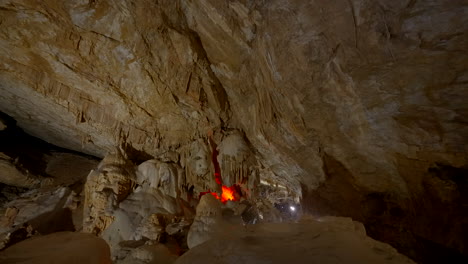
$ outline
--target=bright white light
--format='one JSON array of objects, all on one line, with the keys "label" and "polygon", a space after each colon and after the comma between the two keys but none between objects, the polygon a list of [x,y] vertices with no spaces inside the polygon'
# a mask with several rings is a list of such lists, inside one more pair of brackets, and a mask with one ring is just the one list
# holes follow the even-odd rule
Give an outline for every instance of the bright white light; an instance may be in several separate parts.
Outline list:
[{"label": "bright white light", "polygon": [[297,210],[296,209],[294,206],[290,206],[290,210],[293,211]]}]

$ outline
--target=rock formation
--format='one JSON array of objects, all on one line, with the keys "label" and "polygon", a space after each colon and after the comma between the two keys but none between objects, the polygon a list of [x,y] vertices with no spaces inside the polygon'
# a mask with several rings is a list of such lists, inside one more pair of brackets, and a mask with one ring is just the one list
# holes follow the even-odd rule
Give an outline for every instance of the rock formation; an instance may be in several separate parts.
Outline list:
[{"label": "rock formation", "polygon": [[91,171],[87,178],[84,190],[84,214],[83,231],[92,233],[99,234],[109,226],[113,220],[112,214],[114,210],[131,192],[135,183],[135,175],[130,161],[126,159],[125,154],[119,150],[106,156],[99,165],[97,171]]},{"label": "rock formation", "polygon": [[34,176],[29,174],[28,171],[23,172],[18,169],[15,165],[13,160],[8,156],[3,153],[0,153],[0,169],[2,172],[0,182],[8,185],[28,188],[37,187],[41,182],[40,178]]},{"label": "rock formation", "polygon": [[192,249],[176,261],[177,264],[190,263],[229,263],[295,263],[400,263],[410,264],[415,262],[400,254],[394,249],[383,243],[374,240],[366,236],[365,231],[362,224],[354,222],[347,218],[340,218],[326,217],[313,220],[309,219],[293,224],[267,224],[256,226],[247,232],[243,230],[229,230],[215,235],[213,239]]},{"label": "rock formation", "polygon": [[190,189],[193,188],[194,195],[198,195],[202,192],[209,190],[214,191],[220,191],[220,186],[217,184],[214,176],[215,170],[212,160],[212,152],[209,147],[207,141],[202,139],[194,140],[183,153],[186,154],[181,159],[181,165],[185,167],[185,171],[179,180],[179,184],[182,192],[186,192]]},{"label": "rock formation", "polygon": [[192,224],[188,233],[187,240],[187,244],[190,249],[209,240],[213,236],[213,232],[215,232],[222,218],[221,203],[215,198],[211,195],[204,195],[200,200],[200,202],[197,207],[196,214],[195,218]]},{"label": "rock formation", "polygon": [[220,171],[224,184],[228,186],[236,185],[242,185],[247,192],[255,191],[258,183],[258,172],[257,163],[252,151],[238,131],[234,131],[229,134],[223,139],[218,147],[219,151],[217,158],[217,160],[220,166]]},{"label": "rock formation", "polygon": [[[363,223],[371,237],[389,243],[418,262],[426,263],[465,260],[468,256],[466,220],[468,156],[468,88],[468,4],[462,0],[421,1],[413,0],[266,1],[172,0],[111,1],[3,0],[0,4],[0,111],[8,115],[0,114],[0,190],[5,204],[32,192],[54,192],[63,187],[75,193],[72,212],[75,228],[103,236],[116,245],[128,240],[159,241],[165,237],[169,226],[186,228],[184,221],[191,222],[200,197],[222,195],[226,187],[236,199],[244,200],[266,219],[296,219],[274,211],[284,205],[296,204],[304,214],[348,216]],[[34,140],[21,140],[13,120],[26,133],[56,145],[52,151]],[[117,238],[110,231],[129,222],[133,224]],[[85,177],[96,162],[85,153],[105,160],[89,174],[82,193]],[[16,211],[10,208],[5,221],[9,223]],[[71,176],[67,172],[79,172]]]},{"label": "rock formation", "polygon": [[47,191],[43,190],[39,191],[36,190],[25,193],[18,198],[2,206],[0,221],[0,249],[1,249],[18,242],[37,233],[42,234],[47,234],[59,231],[75,231],[74,226],[69,207],[73,206],[73,194],[71,190],[65,187],[55,190]]},{"label": "rock formation", "polygon": [[0,262],[5,264],[22,263],[38,264],[51,263],[78,263],[101,264],[111,264],[109,247],[104,241],[89,234],[66,232],[60,232],[45,236],[39,237],[24,241],[15,245],[0,253]]}]

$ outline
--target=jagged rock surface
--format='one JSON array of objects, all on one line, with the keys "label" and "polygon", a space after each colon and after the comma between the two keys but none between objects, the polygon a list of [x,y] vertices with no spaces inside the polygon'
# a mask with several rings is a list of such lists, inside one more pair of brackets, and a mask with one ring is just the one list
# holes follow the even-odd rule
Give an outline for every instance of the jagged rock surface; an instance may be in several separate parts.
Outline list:
[{"label": "jagged rock surface", "polygon": [[0,168],[0,182],[7,185],[30,189],[41,187],[51,187],[70,186],[76,184],[81,185],[85,180],[90,170],[96,166],[99,162],[93,157],[84,155],[54,146],[27,134],[20,128],[16,126],[16,121],[10,117],[0,112],[0,119],[4,120],[8,126],[2,131],[0,131]]},{"label": "jagged rock surface", "polygon": [[30,188],[39,186],[41,179],[33,175],[30,175],[29,172],[25,171],[24,172],[17,168],[14,163],[14,160],[10,157],[0,152],[0,182],[8,185],[26,188]]},{"label": "jagged rock surface", "polygon": [[[102,157],[124,137],[137,149],[155,155],[171,147],[189,143],[191,138],[206,134],[208,130],[219,126],[222,120],[227,120],[227,104],[224,91],[209,68],[209,64],[199,42],[183,25],[171,24],[163,10],[165,4],[144,0],[135,5],[130,1],[122,1],[117,5],[107,1],[100,2],[52,1],[43,2],[31,1],[1,1],[2,19],[0,48],[2,59],[1,68],[1,110],[12,115],[27,132],[63,147],[82,151]],[[176,11],[173,1],[168,1],[167,8],[173,8],[171,16],[175,19],[184,15]],[[6,54],[25,54],[10,57]]]},{"label": "jagged rock surface", "polygon": [[83,230],[90,233],[99,234],[109,226],[114,221],[113,211],[118,207],[120,203],[128,197],[132,191],[135,184],[135,176],[132,163],[125,157],[123,151],[117,151],[106,156],[99,165],[96,171],[92,170],[88,176],[86,182],[84,189],[84,201]]},{"label": "jagged rock surface", "polygon": [[86,181],[84,195],[84,204],[83,231],[93,233],[100,236],[110,245],[112,258],[117,261],[122,261],[133,258],[131,254],[136,249],[123,246],[127,243],[145,244],[145,242],[158,243],[165,232],[166,225],[177,224],[175,216],[183,214],[182,210],[183,206],[180,195],[184,186],[178,186],[178,180],[182,178],[180,174],[181,169],[172,163],[166,163],[155,159],[146,161],[137,166],[130,161],[124,151],[120,149],[114,153],[108,154],[101,162],[96,170],[91,171]]},{"label": "jagged rock surface", "polygon": [[[468,256],[466,241],[466,213],[467,190],[466,169],[468,165],[468,125],[467,91],[468,4],[462,0],[420,1],[409,0],[385,1],[356,0],[324,1],[225,1],[211,0],[189,1],[149,0],[135,1],[5,0],[0,2],[0,109],[14,117],[27,132],[60,146],[102,157],[122,142],[129,144],[137,154],[181,165],[176,184],[198,193],[219,188],[212,176],[216,168],[212,165],[213,146],[207,138],[220,145],[232,129],[242,131],[257,167],[249,169],[218,156],[228,183],[236,178],[234,171],[253,173],[258,170],[260,179],[286,194],[302,197],[307,210],[311,213],[348,215],[365,223],[373,234],[403,249],[428,241],[431,247],[419,250],[430,253],[445,247]],[[434,233],[430,226],[446,226],[449,230]],[[113,195],[101,196],[101,201],[127,191],[112,190]],[[436,212],[448,208],[446,215]]]},{"label": "jagged rock surface", "polygon": [[[206,140],[199,139],[194,141],[187,147],[183,150],[181,158],[181,164],[185,169],[184,173],[179,181],[180,186],[185,187],[181,190],[189,190],[193,186],[193,191],[196,196],[202,192],[210,190],[215,192],[220,191],[220,187],[213,176],[215,172],[213,161],[212,163],[213,149],[208,144]],[[186,192],[181,194],[186,196]]]},{"label": "jagged rock surface", "polygon": [[73,207],[74,199],[75,194],[68,187],[57,188],[59,189],[45,190],[33,190],[25,193],[16,199],[5,204],[0,207],[0,249],[2,249],[36,234],[47,234],[60,231],[75,231],[70,209]]}]

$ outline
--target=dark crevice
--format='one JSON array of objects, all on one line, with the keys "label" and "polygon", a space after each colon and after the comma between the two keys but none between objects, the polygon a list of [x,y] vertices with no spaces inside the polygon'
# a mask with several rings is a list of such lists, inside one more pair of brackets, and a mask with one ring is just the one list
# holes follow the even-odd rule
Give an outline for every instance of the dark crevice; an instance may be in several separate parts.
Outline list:
[{"label": "dark crevice", "polygon": [[37,138],[29,135],[16,125],[16,121],[11,117],[4,113],[0,112],[0,117],[7,126],[6,130],[0,131],[0,152],[5,154],[11,158],[18,167],[20,171],[27,171],[32,174],[37,176],[50,177],[46,172],[47,163],[46,156],[56,153],[69,153],[93,159],[98,159],[95,157],[79,152],[59,147]]},{"label": "dark crevice", "polygon": [[397,249],[401,253],[420,263],[430,264],[435,263],[468,263],[468,249],[467,245],[468,229],[468,168],[457,168],[449,165],[437,164],[429,168],[423,178],[422,185],[423,193],[412,191],[414,197],[406,199],[401,199],[391,193],[371,192],[357,188],[352,175],[341,162],[324,152],[323,160],[324,170],[327,178],[318,189],[312,191],[303,186],[303,205],[305,212],[311,213],[315,215],[330,215],[350,217],[364,224],[368,235],[374,239],[388,243]]}]

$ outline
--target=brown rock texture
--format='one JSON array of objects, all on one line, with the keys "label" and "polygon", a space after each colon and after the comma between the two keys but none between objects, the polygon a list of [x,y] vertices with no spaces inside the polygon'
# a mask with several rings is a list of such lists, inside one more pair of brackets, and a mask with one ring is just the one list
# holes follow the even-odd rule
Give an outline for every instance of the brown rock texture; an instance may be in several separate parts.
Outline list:
[{"label": "brown rock texture", "polygon": [[[116,3],[104,1],[1,1],[2,18],[1,69],[2,94],[1,98],[2,110],[12,115],[25,130],[31,134],[64,147],[102,156],[113,147],[122,137],[131,142],[135,148],[156,155],[163,143],[166,147],[187,143],[192,136],[204,135],[211,126],[219,126],[222,118],[226,119],[226,102],[220,85],[209,69],[209,63],[194,35],[183,32],[184,28],[172,28],[162,10],[165,5],[152,1],[143,1],[134,6],[131,1]],[[182,15],[173,10],[176,17]],[[29,109],[36,109],[28,115]]]},{"label": "brown rock texture", "polygon": [[431,252],[448,251],[447,255],[468,254],[466,224],[468,149],[468,3],[464,0],[419,1],[415,0],[264,1],[170,0],[113,1],[1,0],[0,5],[0,110],[12,116],[26,132],[62,147],[101,157],[124,142],[132,151],[132,158],[147,160],[154,158],[179,165],[191,182],[202,181],[208,186],[213,186],[211,156],[233,133],[242,139],[237,147],[249,155],[217,156],[229,182],[259,173],[260,182],[269,182],[297,199],[302,198],[304,209],[310,213],[345,215],[364,222],[372,236],[390,242],[416,259],[424,251],[430,256],[419,261],[431,262]]},{"label": "brown rock texture", "polygon": [[89,234],[66,232],[61,232],[48,235],[29,239],[15,245],[0,253],[0,261],[5,264],[10,263],[27,263],[34,264],[65,263],[76,264],[80,263],[99,264],[111,264],[109,246],[101,239]]},{"label": "brown rock texture", "polygon": [[237,230],[232,227],[213,235],[213,239],[195,247],[179,258],[175,263],[179,264],[220,263],[226,264],[243,263],[251,264],[262,263],[328,263],[333,264],[346,263],[413,264],[414,262],[399,253],[393,248],[386,244],[374,240],[366,236],[364,227],[359,222],[354,222],[348,218],[327,217],[316,219],[304,219],[298,223],[288,223],[262,224],[254,226],[249,230]]},{"label": "brown rock texture", "polygon": [[92,170],[88,176],[84,188],[83,231],[90,233],[99,234],[115,221],[112,213],[114,208],[118,207],[119,203],[126,199],[133,189],[135,182],[135,175],[132,169],[132,164],[121,151],[115,151],[104,158],[99,165],[96,171]]}]

